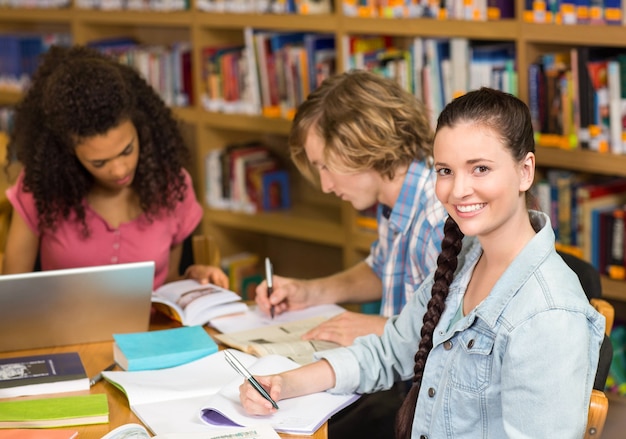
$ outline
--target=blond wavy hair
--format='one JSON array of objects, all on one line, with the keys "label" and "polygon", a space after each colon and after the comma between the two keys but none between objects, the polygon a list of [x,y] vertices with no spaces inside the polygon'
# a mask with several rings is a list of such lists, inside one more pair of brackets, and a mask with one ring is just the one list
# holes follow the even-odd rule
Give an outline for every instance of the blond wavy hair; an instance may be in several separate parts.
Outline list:
[{"label": "blond wavy hair", "polygon": [[422,103],[393,80],[362,70],[353,70],[326,79],[297,109],[288,140],[291,158],[301,173],[312,182],[319,184],[318,172],[308,161],[304,147],[308,135],[313,129],[325,143],[324,156],[328,168],[336,172],[349,173],[372,170],[392,180],[398,169],[408,167],[412,161],[418,160],[430,162],[433,135],[425,109]]}]

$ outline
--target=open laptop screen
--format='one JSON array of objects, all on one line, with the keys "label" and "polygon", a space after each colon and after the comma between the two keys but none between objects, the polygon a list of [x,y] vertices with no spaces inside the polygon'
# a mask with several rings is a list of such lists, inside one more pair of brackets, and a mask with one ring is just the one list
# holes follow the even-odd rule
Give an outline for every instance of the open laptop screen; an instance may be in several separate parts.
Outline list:
[{"label": "open laptop screen", "polygon": [[134,263],[45,271],[0,276],[0,352],[111,340],[113,333],[148,331],[154,273],[154,261]]}]

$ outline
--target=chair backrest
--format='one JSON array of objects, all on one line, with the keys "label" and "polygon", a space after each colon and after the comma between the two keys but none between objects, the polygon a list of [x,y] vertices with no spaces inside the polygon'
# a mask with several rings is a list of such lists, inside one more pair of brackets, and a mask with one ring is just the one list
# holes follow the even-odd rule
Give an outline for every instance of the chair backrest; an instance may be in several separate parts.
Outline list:
[{"label": "chair backrest", "polygon": [[[10,222],[11,215],[12,211],[12,207],[10,203],[7,199],[0,199],[0,274],[2,273],[2,261],[5,249],[6,243]],[[3,196],[0,194],[0,198]]]},{"label": "chair backrest", "polygon": [[208,235],[190,235],[183,243],[183,248],[181,260],[179,267],[179,273],[184,273],[187,267],[193,264],[199,264],[219,267],[221,262],[221,255],[217,244],[212,236]]},{"label": "chair backrest", "polygon": [[601,346],[597,371],[590,401],[585,439],[600,439],[608,411],[608,399],[605,394],[604,390],[613,355],[613,348],[609,337],[614,319],[614,309],[612,305],[601,298],[602,294],[600,275],[593,265],[577,257],[567,253],[559,252],[564,261],[577,275],[586,294],[594,308],[604,316],[606,321],[606,330],[604,339]]}]

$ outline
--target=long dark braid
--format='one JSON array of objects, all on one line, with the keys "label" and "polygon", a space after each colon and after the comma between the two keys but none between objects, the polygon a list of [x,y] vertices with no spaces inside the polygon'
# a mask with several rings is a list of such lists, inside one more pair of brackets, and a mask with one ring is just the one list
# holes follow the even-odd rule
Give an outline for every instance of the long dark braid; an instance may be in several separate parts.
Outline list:
[{"label": "long dark braid", "polygon": [[418,350],[415,355],[415,361],[413,383],[398,413],[396,420],[396,439],[410,439],[412,426],[420,387],[427,358],[433,346],[432,337],[435,329],[445,308],[445,303],[454,274],[458,264],[457,258],[462,246],[463,234],[454,220],[449,216],[444,227],[444,236],[442,242],[442,250],[437,261],[437,267],[431,292],[431,298],[428,303],[427,310],[423,318],[423,325],[421,329],[421,338]]}]

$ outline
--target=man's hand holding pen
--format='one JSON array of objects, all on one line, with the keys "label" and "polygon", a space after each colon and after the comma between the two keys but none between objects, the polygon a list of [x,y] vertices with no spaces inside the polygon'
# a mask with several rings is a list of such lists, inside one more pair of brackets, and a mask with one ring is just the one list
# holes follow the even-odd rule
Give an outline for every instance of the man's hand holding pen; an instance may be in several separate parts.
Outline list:
[{"label": "man's hand holding pen", "polygon": [[263,281],[256,289],[256,303],[260,311],[271,316],[271,308],[274,307],[274,316],[279,315],[287,311],[307,308],[312,305],[307,300],[307,295],[305,287],[305,281],[282,277],[272,273],[272,292],[270,297],[268,294],[269,290],[267,281]]}]

